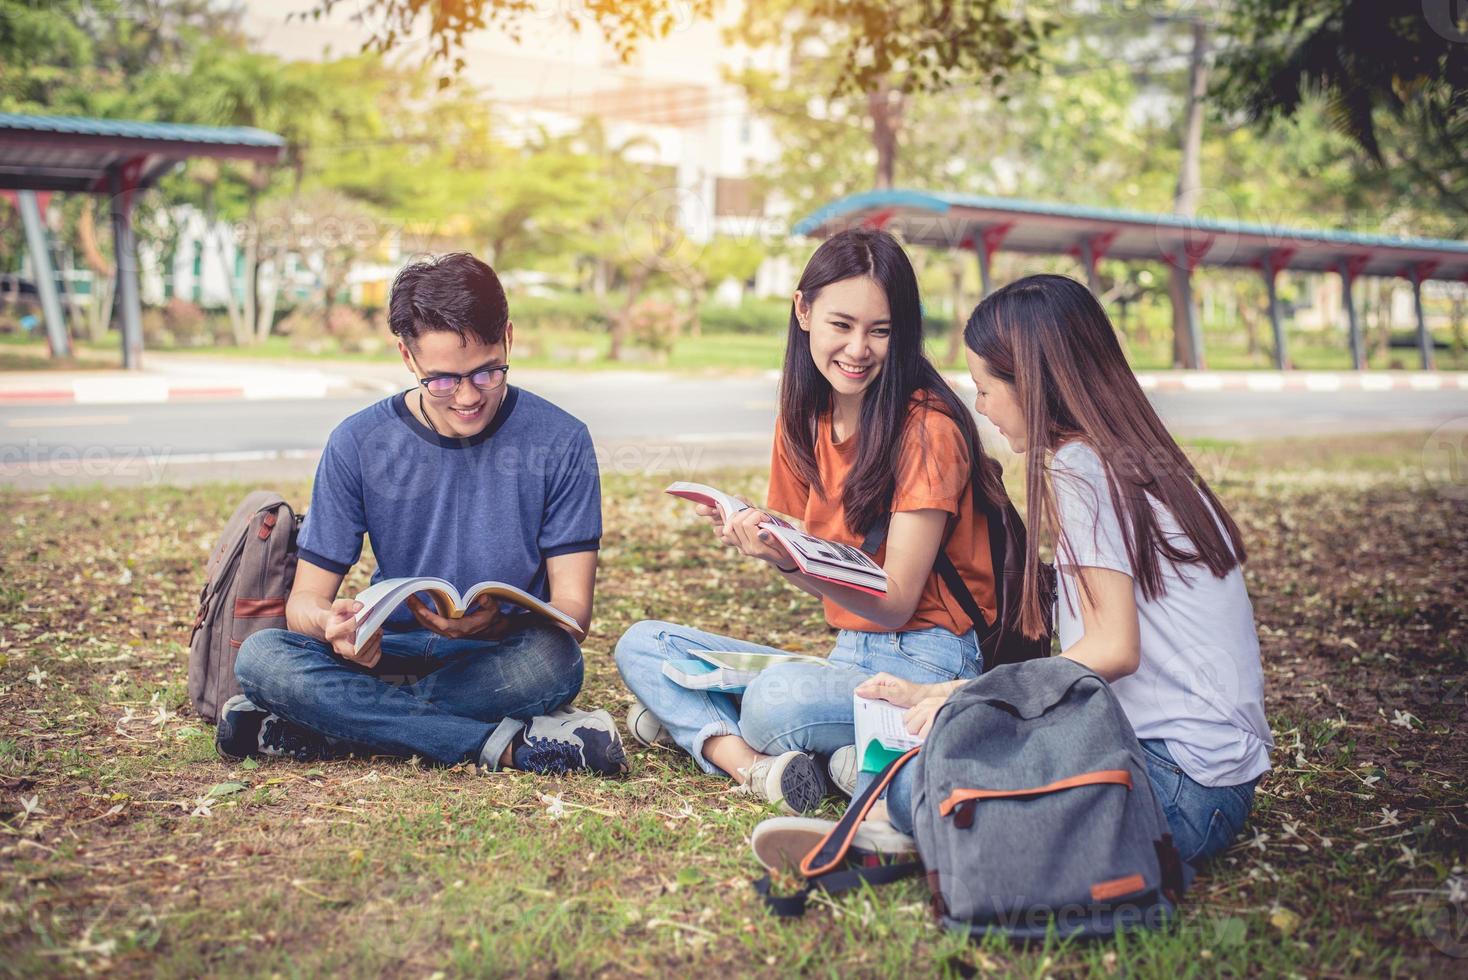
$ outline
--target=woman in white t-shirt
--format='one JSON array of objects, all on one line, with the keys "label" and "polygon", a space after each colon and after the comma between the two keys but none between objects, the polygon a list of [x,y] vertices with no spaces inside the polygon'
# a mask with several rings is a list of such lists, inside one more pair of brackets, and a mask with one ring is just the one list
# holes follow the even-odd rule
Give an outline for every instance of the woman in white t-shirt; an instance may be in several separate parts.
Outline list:
[{"label": "woman in white t-shirt", "polygon": [[[1245,554],[1239,529],[1157,416],[1124,358],[1111,323],[1086,286],[1064,276],[1035,274],[996,291],[976,308],[965,329],[969,366],[978,390],[976,409],[997,426],[1015,452],[1026,454],[1027,522],[1032,529],[1026,558],[1022,629],[1035,636],[1040,628],[1038,537],[1054,541],[1060,584],[1057,614],[1062,653],[1094,670],[1111,684],[1147,754],[1151,778],[1182,856],[1196,865],[1227,847],[1243,827],[1273,744],[1263,707],[1263,682],[1256,629],[1241,569]],[[908,726],[924,732],[937,708],[960,683],[921,686],[879,675],[857,692],[909,706]]]}]

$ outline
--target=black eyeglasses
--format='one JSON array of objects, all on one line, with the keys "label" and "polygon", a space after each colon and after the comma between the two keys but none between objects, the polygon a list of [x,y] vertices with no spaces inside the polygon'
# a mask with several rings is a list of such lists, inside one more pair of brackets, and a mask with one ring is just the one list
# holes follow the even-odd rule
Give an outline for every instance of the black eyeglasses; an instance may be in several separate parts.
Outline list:
[{"label": "black eyeglasses", "polygon": [[509,365],[502,364],[478,368],[466,375],[442,374],[418,379],[418,383],[432,396],[440,398],[450,397],[456,393],[462,381],[467,378],[475,387],[482,391],[493,391],[505,384]]}]

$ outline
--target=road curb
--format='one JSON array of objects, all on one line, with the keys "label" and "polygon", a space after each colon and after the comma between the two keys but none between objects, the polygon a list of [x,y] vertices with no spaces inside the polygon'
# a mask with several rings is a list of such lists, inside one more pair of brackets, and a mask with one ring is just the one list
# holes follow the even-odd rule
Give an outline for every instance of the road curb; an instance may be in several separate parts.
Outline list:
[{"label": "road curb", "polygon": [[[1144,391],[1169,392],[1299,392],[1468,390],[1468,372],[1184,372],[1145,372],[1135,376]],[[948,373],[944,378],[955,387],[973,387],[967,374]]]},{"label": "road curb", "polygon": [[223,380],[200,383],[181,383],[165,375],[84,377],[61,383],[35,387],[4,387],[0,380],[0,404],[154,404],[170,402],[196,402],[214,400],[284,400],[317,399],[358,390],[363,386],[351,379],[312,373],[299,376],[261,375],[236,382]]}]

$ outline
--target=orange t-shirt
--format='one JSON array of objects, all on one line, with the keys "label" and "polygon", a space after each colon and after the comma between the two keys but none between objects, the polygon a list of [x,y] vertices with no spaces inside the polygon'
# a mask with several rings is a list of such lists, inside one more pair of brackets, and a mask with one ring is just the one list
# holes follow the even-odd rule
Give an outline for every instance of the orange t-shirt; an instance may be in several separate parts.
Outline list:
[{"label": "orange t-shirt", "polygon": [[[915,396],[904,431],[892,512],[940,509],[951,515],[944,549],[986,616],[994,621],[996,602],[987,521],[975,508],[969,475],[970,453],[956,422],[941,411],[923,407],[920,396]],[[832,438],[830,413],[820,416],[814,450],[819,474],[828,498],[814,493],[794,468],[785,452],[778,419],[767,504],[770,509],[802,521],[808,533],[859,548],[864,538],[846,526],[842,496],[845,480],[857,458],[859,433],[837,444]],[[928,576],[914,613],[900,631],[940,627],[961,635],[974,625],[935,570]],[[827,622],[835,628],[879,632],[889,631],[825,598],[824,607]],[[885,562],[885,542],[874,557],[879,565]],[[916,426],[926,429],[926,446]]]}]

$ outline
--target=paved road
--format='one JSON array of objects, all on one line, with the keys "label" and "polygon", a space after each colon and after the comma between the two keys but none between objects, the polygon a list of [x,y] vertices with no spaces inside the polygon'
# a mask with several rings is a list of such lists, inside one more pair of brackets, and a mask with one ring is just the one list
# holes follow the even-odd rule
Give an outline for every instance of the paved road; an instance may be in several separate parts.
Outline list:
[{"label": "paved road", "polygon": [[[308,475],[329,432],[340,419],[381,396],[366,394],[350,397],[294,401],[220,401],[142,405],[8,406],[0,409],[0,484],[28,487],[69,484],[279,480]],[[571,376],[523,377],[522,383],[587,421],[602,457],[604,472],[663,472],[687,478],[725,466],[766,462],[775,406],[775,380],[765,376],[708,379],[622,374]],[[1385,391],[1381,392],[1159,392],[1150,396],[1169,427],[1182,436],[1239,439],[1387,431],[1430,431],[1447,422],[1468,420],[1468,391]]]}]

